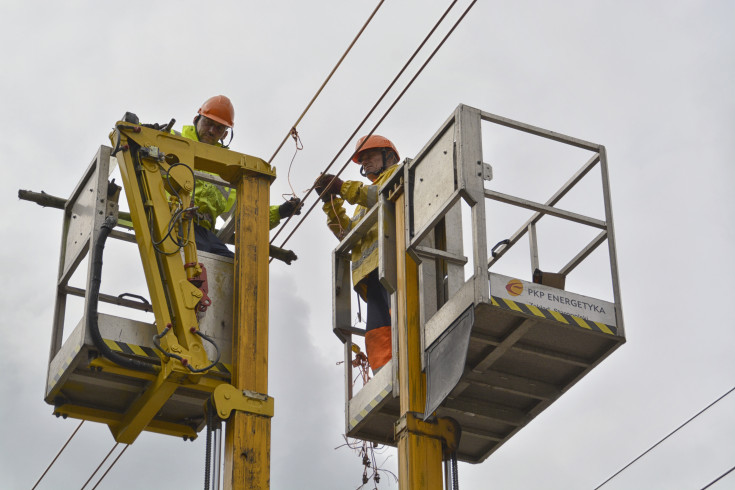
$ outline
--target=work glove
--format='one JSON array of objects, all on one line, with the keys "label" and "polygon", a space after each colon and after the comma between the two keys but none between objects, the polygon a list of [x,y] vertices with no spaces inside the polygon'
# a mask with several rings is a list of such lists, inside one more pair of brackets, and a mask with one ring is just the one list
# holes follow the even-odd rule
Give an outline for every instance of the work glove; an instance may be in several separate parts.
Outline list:
[{"label": "work glove", "polygon": [[301,200],[297,197],[293,197],[279,206],[279,213],[281,218],[287,218],[293,215],[300,215],[303,204]]},{"label": "work glove", "polygon": [[329,202],[332,195],[339,195],[342,187],[343,181],[337,177],[331,174],[321,174],[314,184],[314,188],[324,202]]}]

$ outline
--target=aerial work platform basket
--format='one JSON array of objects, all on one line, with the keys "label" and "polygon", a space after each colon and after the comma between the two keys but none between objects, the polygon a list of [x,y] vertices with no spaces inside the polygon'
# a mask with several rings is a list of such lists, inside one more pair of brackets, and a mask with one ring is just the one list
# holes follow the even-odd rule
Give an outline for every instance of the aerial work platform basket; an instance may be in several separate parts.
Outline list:
[{"label": "aerial work platform basket", "polygon": [[[84,308],[80,319],[67,319],[68,297],[82,297],[85,305],[89,302],[92,277],[90,260],[85,260],[96,245],[97,233],[107,215],[118,215],[115,185],[107,182],[116,163],[108,146],[101,146],[67,202],[64,213],[56,297],[45,398],[46,402],[53,405],[55,415],[91,420],[107,424],[118,438],[117,429],[131,422],[130,409],[156,380],[156,373],[122,367],[102,357],[93,341]],[[195,383],[181,383],[164,403],[144,430],[193,439],[205,424],[204,404],[216,386],[230,381],[233,314],[233,259],[198,251],[198,258],[208,272],[208,294],[213,304],[199,321],[199,330],[214,340],[220,351],[219,362]],[[116,306],[116,314],[99,313],[97,321],[102,338],[111,350],[125,357],[158,367],[161,363],[152,339],[158,332],[153,322],[130,319],[132,310],[152,311],[152,306],[146,299],[129,294],[113,295],[101,293],[98,302]],[[129,225],[116,227],[109,236],[111,240],[135,243],[136,238]],[[70,279],[76,274],[85,278],[83,287],[71,286]],[[215,348],[209,343],[202,343],[209,358],[216,359]],[[197,173],[197,178],[216,180],[214,176]],[[103,284],[115,283],[114,277],[107,275]],[[105,262],[113,263],[116,258],[108,253]],[[85,264],[88,271],[79,270]]]},{"label": "aerial work platform basket", "polygon": [[[462,427],[457,459],[479,464],[625,342],[605,147],[460,105],[413,160],[408,158],[381,189],[379,201],[333,252],[333,331],[345,345],[346,435],[389,445],[396,445],[395,425],[400,416],[397,370],[396,324],[393,320],[393,359],[359,390],[353,387],[352,336],[364,336],[364,330],[353,325],[349,252],[354,244],[377,222],[381,260],[379,269],[380,281],[392,294],[397,290],[395,208],[392,197],[397,191],[405,194],[406,251],[418,265],[421,351],[421,366],[426,376],[426,403],[423,420],[436,416],[454,418]],[[505,128],[584,150],[586,161],[543,203],[491,190],[493,170],[483,159],[482,123]],[[568,263],[554,272],[543,271],[539,264],[538,223],[548,216],[598,231],[593,239],[570,253]],[[610,297],[605,300],[565,290],[566,277],[605,243]],[[587,176],[598,173],[603,220],[563,209],[556,205]],[[495,221],[488,211],[488,200],[532,211],[531,216],[511,235],[494,245],[487,243]],[[493,266],[526,236],[531,263],[526,276],[514,277],[493,271]]]}]

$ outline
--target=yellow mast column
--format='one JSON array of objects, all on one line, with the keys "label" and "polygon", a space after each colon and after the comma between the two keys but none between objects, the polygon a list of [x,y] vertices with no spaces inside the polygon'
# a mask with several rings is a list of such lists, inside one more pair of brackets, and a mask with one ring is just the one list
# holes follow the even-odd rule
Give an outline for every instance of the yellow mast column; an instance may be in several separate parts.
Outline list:
[{"label": "yellow mast column", "polygon": [[[268,266],[269,234],[269,197],[270,181],[268,176],[245,171],[237,184],[237,201],[235,243],[236,247],[235,264],[233,349],[232,358],[232,385],[240,391],[245,390],[267,395],[268,385],[268,306],[269,280]],[[226,424],[225,443],[225,490],[268,489],[270,482],[270,417],[237,410]]]},{"label": "yellow mast column", "polygon": [[442,440],[424,430],[428,425],[412,415],[423,412],[426,399],[426,384],[425,375],[421,370],[421,352],[418,286],[418,266],[406,252],[405,220],[404,207],[405,193],[401,193],[395,200],[396,218],[397,288],[396,314],[395,318],[398,336],[398,369],[400,396],[400,419],[396,425],[397,443],[399,458],[399,489],[404,490],[417,490],[442,489]]}]

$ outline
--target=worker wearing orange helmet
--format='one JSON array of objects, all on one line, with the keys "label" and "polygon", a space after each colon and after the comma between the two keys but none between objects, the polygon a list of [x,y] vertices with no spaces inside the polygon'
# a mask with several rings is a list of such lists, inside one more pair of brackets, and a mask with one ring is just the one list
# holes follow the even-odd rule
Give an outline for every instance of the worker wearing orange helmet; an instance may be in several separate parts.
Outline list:
[{"label": "worker wearing orange helmet", "polygon": [[[327,224],[334,234],[340,239],[360,222],[369,209],[378,202],[378,190],[398,168],[399,154],[394,144],[384,136],[372,135],[359,139],[352,160],[361,166],[361,174],[370,179],[370,185],[357,181],[343,181],[332,174],[323,174],[315,181],[315,188],[324,202],[323,209],[327,216]],[[368,360],[375,373],[390,360],[392,355],[390,297],[378,278],[379,257],[377,244],[378,228],[377,223],[368,232],[352,249],[352,277],[354,288],[367,304],[367,314],[365,342]],[[343,207],[344,201],[357,206],[352,219],[348,218]]]},{"label": "worker wearing orange helmet", "polygon": [[[198,250],[214,253],[232,258],[234,255],[214,233],[215,224],[218,217],[231,209],[234,204],[236,193],[235,189],[229,189],[206,182],[197,179],[194,200],[197,211],[197,223],[195,227],[196,244]],[[217,95],[206,100],[199,109],[193,121],[193,125],[183,127],[181,133],[174,133],[192,140],[228,148],[229,142],[225,145],[225,139],[230,132],[230,143],[232,139],[234,120],[234,108],[229,98],[223,95]],[[269,214],[270,228],[274,228],[280,222],[281,218],[288,217],[294,214],[300,214],[301,204],[300,199],[294,197],[282,204],[270,206]]]}]

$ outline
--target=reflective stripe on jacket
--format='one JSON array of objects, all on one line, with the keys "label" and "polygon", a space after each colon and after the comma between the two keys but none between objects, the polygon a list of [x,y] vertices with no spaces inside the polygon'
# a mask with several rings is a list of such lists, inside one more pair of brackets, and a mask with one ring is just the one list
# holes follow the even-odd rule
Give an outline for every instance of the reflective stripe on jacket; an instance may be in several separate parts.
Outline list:
[{"label": "reflective stripe on jacket", "polygon": [[[228,188],[199,180],[196,180],[196,186],[194,199],[194,203],[203,218],[199,220],[199,225],[211,230],[213,230],[217,217],[231,209],[235,203],[236,195],[236,190],[233,188]],[[279,224],[281,218],[278,205],[274,205],[269,207],[269,228],[272,229]],[[181,133],[172,132],[190,140],[199,141],[195,126],[183,126]],[[222,146],[218,142],[217,146]]]},{"label": "reflective stripe on jacket", "polygon": [[[335,197],[331,201],[324,204],[322,208],[327,215],[327,224],[334,234],[340,239],[356,226],[371,207],[377,204],[379,187],[398,169],[399,165],[393,165],[387,169],[371,184],[367,184],[357,181],[345,181],[342,186],[340,192],[344,199]],[[352,250],[352,277],[354,288],[364,296],[360,283],[371,271],[377,268],[379,264],[378,243],[378,224],[376,223],[361,240],[356,243]],[[352,218],[348,218],[343,206],[344,201],[358,205]]]}]

